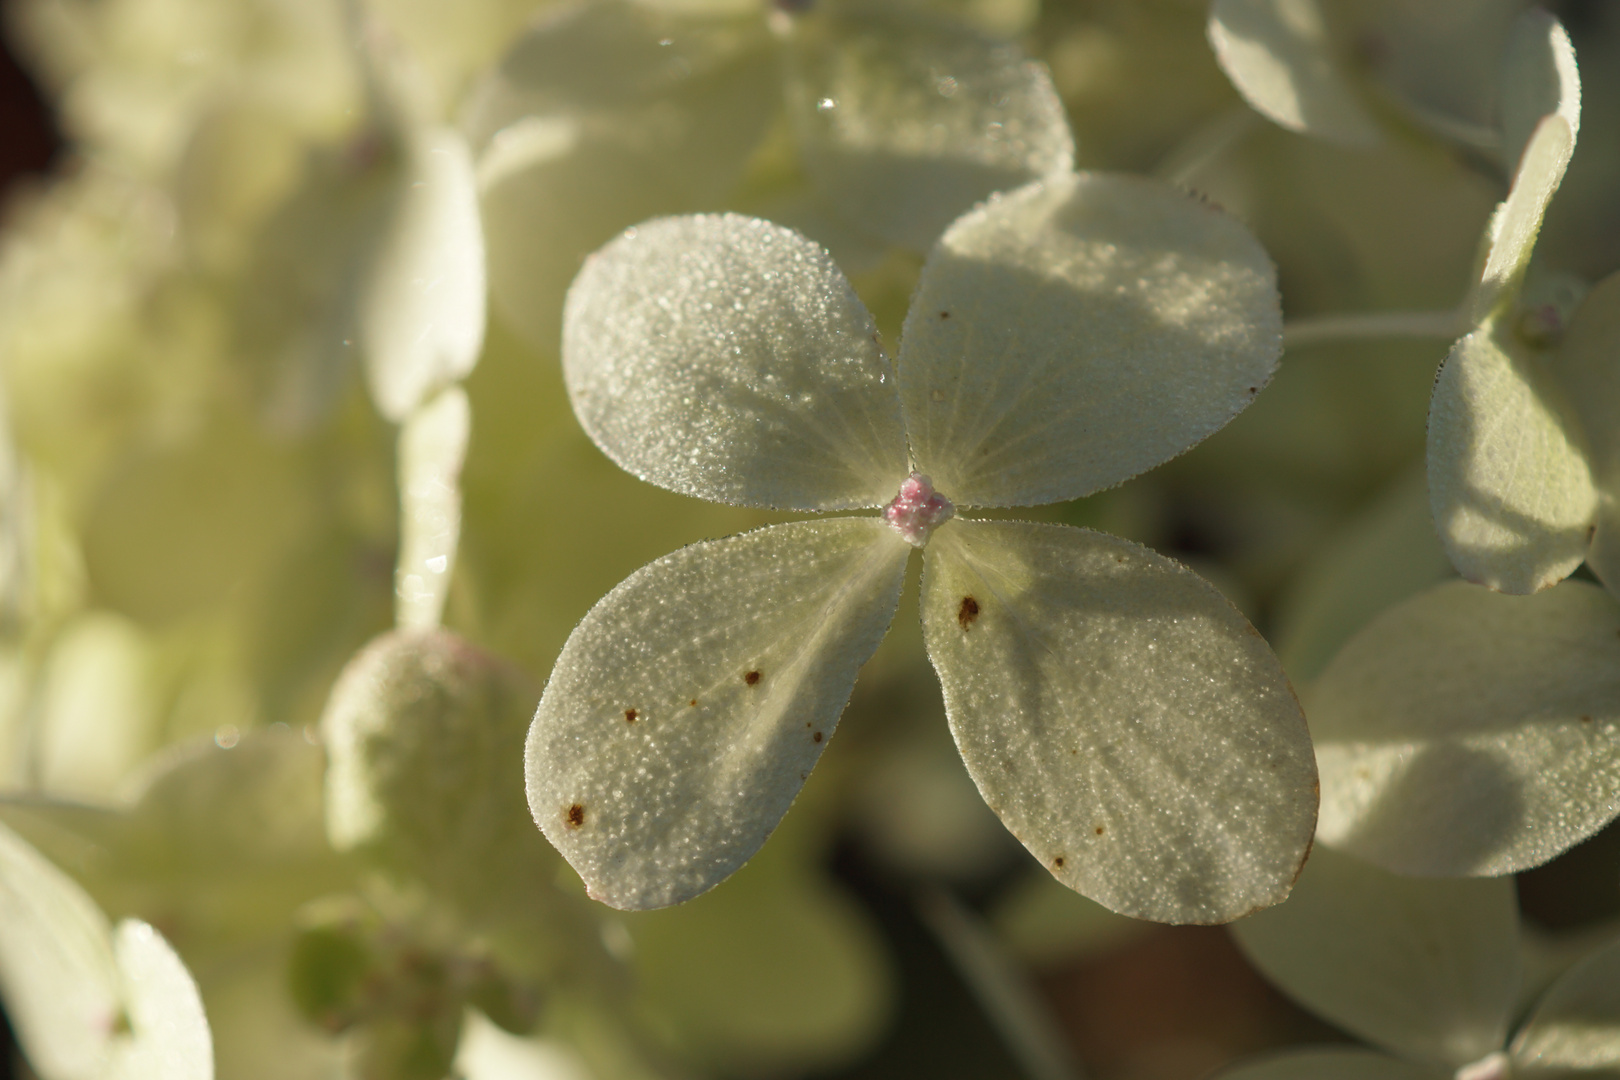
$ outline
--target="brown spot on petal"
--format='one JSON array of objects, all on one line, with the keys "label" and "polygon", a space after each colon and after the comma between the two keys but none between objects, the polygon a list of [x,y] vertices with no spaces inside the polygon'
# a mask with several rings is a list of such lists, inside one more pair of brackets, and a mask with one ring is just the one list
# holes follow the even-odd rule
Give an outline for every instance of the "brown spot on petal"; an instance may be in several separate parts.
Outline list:
[{"label": "brown spot on petal", "polygon": [[759,683],[762,673],[758,670],[751,670],[744,675],[744,682],[749,686],[753,686]]},{"label": "brown spot on petal", "polygon": [[571,828],[578,828],[583,825],[585,818],[585,809],[582,804],[575,803],[569,807],[565,813],[566,824]]},{"label": "brown spot on petal", "polygon": [[964,596],[961,601],[958,613],[959,624],[964,631],[968,630],[980,613],[980,605],[973,596]]},{"label": "brown spot on petal", "polygon": [[1580,722],[1589,724],[1593,722],[1593,717],[1587,715],[1583,715],[1578,718]]},{"label": "brown spot on petal", "polygon": [[939,313],[939,317],[942,321],[950,318],[950,312],[941,310]]},{"label": "brown spot on petal", "polygon": [[1094,834],[1098,836],[1104,835],[1105,831],[1105,827],[1102,825],[1097,825],[1094,829]]},{"label": "brown spot on petal", "polygon": [[689,707],[697,707],[698,703],[697,699],[691,699],[689,702]]},{"label": "brown spot on petal", "polygon": [[638,718],[638,710],[631,708],[624,711],[624,715],[625,721],[629,723],[634,723]]},{"label": "brown spot on petal", "polygon": [[1063,856],[1059,856],[1053,859],[1053,868],[1060,869],[1065,865],[1065,860]]},{"label": "brown spot on petal", "polygon": [[814,742],[819,743],[823,740],[823,733],[819,731],[815,731],[812,737]]}]

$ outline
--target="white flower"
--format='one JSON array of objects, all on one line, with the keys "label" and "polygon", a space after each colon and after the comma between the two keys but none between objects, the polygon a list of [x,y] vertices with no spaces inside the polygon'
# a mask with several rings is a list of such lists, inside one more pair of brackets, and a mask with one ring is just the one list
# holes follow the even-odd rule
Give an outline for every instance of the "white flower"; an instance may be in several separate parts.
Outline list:
[{"label": "white flower", "polygon": [[1242,225],[1168,187],[1137,178],[1065,174],[991,201],[955,222],[930,254],[892,364],[867,312],[824,251],[796,233],[757,219],[714,215],[657,220],[630,230],[592,257],[568,294],[563,348],[566,380],[583,427],[619,465],[658,485],[728,503],[819,511],[888,506],[884,517],[840,517],[779,525],[682,549],[635,572],[588,613],[562,650],[528,737],[528,795],[535,819],[600,900],[625,909],[675,904],[708,889],[749,859],[776,826],[830,737],[857,675],[893,619],[912,546],[923,546],[923,630],[957,743],[981,793],[1015,835],[1063,882],[1119,911],[1164,921],[1221,922],[1283,899],[1300,867],[1315,823],[1315,767],[1302,715],[1271,649],[1213,588],[1180,565],[1132,543],[1080,528],[952,516],[953,506],[1002,507],[1071,499],[1113,485],[1178,454],[1227,423],[1267,382],[1279,354],[1280,321],[1271,263]]}]

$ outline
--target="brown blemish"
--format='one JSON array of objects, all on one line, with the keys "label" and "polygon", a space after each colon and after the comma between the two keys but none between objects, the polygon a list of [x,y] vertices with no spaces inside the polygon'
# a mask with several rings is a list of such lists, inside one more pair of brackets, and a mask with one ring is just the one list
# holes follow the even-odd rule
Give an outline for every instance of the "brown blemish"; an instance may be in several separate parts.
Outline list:
[{"label": "brown blemish", "polygon": [[637,720],[639,715],[637,709],[631,708],[624,711],[624,718],[627,723],[633,723]]},{"label": "brown blemish", "polygon": [[939,317],[942,321],[950,318],[950,312],[941,310],[939,313]]},{"label": "brown blemish", "polygon": [[1259,388],[1256,386],[1252,386],[1247,389],[1250,394],[1257,394]]},{"label": "brown blemish", "polygon": [[1104,835],[1105,831],[1105,827],[1102,825],[1097,825],[1094,829],[1094,834],[1098,836]]},{"label": "brown blemish", "polygon": [[961,601],[957,617],[959,624],[964,631],[968,630],[980,613],[980,605],[973,596],[965,596]]},{"label": "brown blemish", "polygon": [[1586,715],[1579,716],[1579,722],[1588,724],[1593,723],[1593,717]]},{"label": "brown blemish", "polygon": [[698,703],[697,699],[691,699],[689,702],[689,707],[697,707]]},{"label": "brown blemish", "polygon": [[1060,856],[1054,858],[1053,863],[1054,868],[1061,869],[1065,863],[1064,857]]},{"label": "brown blemish", "polygon": [[1588,526],[1586,538],[1587,543],[1590,544],[1595,537],[1597,525],[1594,523]]},{"label": "brown blemish", "polygon": [[759,683],[762,673],[758,670],[751,670],[744,675],[744,682],[749,686],[753,686]]},{"label": "brown blemish", "polygon": [[815,731],[812,737],[814,742],[819,743],[823,740],[823,733],[819,731]]},{"label": "brown blemish", "polygon": [[582,804],[576,803],[569,807],[565,813],[566,824],[571,828],[578,828],[583,825],[585,818],[585,809]]},{"label": "brown blemish", "polygon": [[1122,564],[1127,561],[1125,556],[1121,555],[1116,556],[1116,562]]}]

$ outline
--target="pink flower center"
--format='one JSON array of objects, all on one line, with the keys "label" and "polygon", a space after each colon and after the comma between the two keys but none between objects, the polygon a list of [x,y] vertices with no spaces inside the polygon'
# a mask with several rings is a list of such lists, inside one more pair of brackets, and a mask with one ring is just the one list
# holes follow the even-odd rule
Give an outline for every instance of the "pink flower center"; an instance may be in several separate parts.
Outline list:
[{"label": "pink flower center", "polygon": [[883,518],[901,534],[908,543],[920,548],[926,544],[933,529],[955,515],[954,505],[944,496],[935,491],[930,478],[913,471],[902,484],[896,497],[883,511]]}]

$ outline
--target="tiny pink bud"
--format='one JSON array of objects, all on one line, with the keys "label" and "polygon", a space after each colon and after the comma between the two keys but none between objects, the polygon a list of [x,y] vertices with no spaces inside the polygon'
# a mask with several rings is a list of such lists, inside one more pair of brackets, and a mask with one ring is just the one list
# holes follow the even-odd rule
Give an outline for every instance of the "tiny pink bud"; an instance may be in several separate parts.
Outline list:
[{"label": "tiny pink bud", "polygon": [[902,484],[896,497],[883,511],[884,519],[900,533],[907,542],[919,548],[925,546],[933,529],[956,514],[954,505],[944,496],[935,490],[929,477],[913,471]]}]

